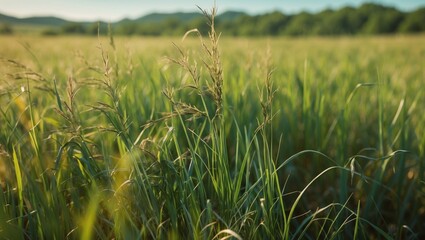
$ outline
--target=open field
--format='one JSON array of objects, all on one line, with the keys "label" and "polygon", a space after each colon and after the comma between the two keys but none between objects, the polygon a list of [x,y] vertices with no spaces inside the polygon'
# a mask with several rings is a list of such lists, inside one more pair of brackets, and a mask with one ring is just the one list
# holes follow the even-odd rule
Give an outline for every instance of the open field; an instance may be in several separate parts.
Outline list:
[{"label": "open field", "polygon": [[207,37],[203,39],[210,52],[206,52],[194,34],[183,41],[178,38],[119,38],[62,37],[0,37],[0,197],[0,238],[56,239],[138,239],[154,238],[169,239],[209,239],[229,236],[246,239],[419,239],[425,237],[425,107],[425,36],[245,39],[221,37],[218,47]]}]

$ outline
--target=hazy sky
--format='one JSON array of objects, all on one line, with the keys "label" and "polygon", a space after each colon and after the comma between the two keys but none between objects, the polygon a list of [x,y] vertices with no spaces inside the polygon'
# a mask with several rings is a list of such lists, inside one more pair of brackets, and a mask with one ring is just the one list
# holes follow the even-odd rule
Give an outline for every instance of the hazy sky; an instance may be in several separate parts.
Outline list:
[{"label": "hazy sky", "polygon": [[[115,21],[125,17],[134,18],[153,12],[197,11],[196,4],[203,8],[210,8],[214,5],[214,0],[122,0],[0,0],[0,13],[11,14],[15,16],[22,17],[46,15],[63,17],[69,20],[96,20]],[[357,6],[365,2],[371,2],[394,6],[402,10],[411,10],[421,6],[425,6],[425,0],[375,0],[373,1],[355,0],[254,0],[216,0],[216,4],[220,13],[227,10],[242,10],[252,14],[262,13],[274,10],[279,10],[288,13],[298,12],[303,10],[314,11],[319,11],[326,8],[337,8],[348,5],[353,6]]]}]

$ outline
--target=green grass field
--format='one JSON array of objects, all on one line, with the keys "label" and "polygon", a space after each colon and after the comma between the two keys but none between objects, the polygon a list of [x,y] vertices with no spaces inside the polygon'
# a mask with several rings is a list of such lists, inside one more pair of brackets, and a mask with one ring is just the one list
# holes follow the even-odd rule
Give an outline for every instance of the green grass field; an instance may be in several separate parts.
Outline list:
[{"label": "green grass field", "polygon": [[194,32],[184,40],[164,38],[112,38],[0,36],[0,181],[0,239],[340,239],[420,239],[425,237],[425,99],[423,86],[425,79],[425,36],[309,38],[277,38],[239,39],[213,36],[200,40]]}]

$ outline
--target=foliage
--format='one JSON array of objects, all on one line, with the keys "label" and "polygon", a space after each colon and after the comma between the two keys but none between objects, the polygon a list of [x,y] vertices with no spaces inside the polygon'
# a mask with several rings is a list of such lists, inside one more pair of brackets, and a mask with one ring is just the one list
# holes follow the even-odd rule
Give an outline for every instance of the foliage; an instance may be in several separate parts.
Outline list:
[{"label": "foliage", "polygon": [[[405,33],[410,33],[423,32],[425,28],[425,21],[423,21],[423,8],[407,13],[398,10],[394,8],[372,3],[366,3],[357,8],[346,7],[336,10],[325,10],[316,14],[306,12],[290,15],[286,15],[278,11],[253,16],[240,13],[228,14],[223,12],[223,18],[218,16],[217,27],[222,31],[231,36],[280,36],[284,35],[291,36],[320,35],[344,35],[367,34],[392,34],[400,32]],[[157,19],[157,22],[145,22],[129,21],[115,24],[118,34],[131,35],[135,34],[146,35],[166,35],[171,36],[180,35],[194,26],[205,29],[205,25],[201,17],[186,21],[164,16],[162,20]],[[204,29],[200,32],[206,33]]]},{"label": "foliage", "polygon": [[3,23],[0,22],[0,35],[5,34],[11,34],[13,33],[13,29],[12,28],[9,24]]},{"label": "foliage", "polygon": [[60,34],[61,33],[57,30],[51,29],[47,29],[43,31],[42,30],[41,35],[46,36],[56,36]]},{"label": "foliage", "polygon": [[[425,32],[424,7],[408,12],[404,12],[395,8],[373,3],[365,3],[356,8],[347,6],[339,9],[327,9],[317,13],[303,12],[292,14],[285,14],[278,11],[256,15],[249,15],[242,12],[228,11],[216,16],[216,28],[230,36],[276,36],[345,35],[366,35],[406,33],[418,33]],[[109,23],[111,25],[115,35],[172,36],[180,36],[190,29],[197,28],[203,35],[207,34],[209,26],[205,23],[205,19],[200,13],[185,13],[180,12],[166,14],[154,13],[135,19],[124,19],[120,21],[111,23],[83,22],[69,22],[58,18],[44,17],[21,19],[0,15],[4,22],[13,27],[23,23],[29,26],[41,26],[50,28],[42,32],[43,35],[66,34],[75,34],[98,35],[106,35]]]},{"label": "foliage", "polygon": [[418,9],[406,15],[405,21],[404,21],[400,24],[399,31],[402,32],[406,33],[413,32],[421,32],[425,31],[425,23],[424,25],[425,19],[425,7]]}]

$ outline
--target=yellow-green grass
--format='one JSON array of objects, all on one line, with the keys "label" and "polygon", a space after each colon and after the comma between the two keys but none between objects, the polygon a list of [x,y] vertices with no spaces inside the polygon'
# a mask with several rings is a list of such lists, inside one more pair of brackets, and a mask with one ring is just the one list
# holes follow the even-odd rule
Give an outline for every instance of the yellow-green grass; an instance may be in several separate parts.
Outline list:
[{"label": "yellow-green grass", "polygon": [[[224,32],[219,44],[221,62],[214,62],[219,56],[208,56],[195,33],[183,41],[179,38],[117,38],[73,37],[6,36],[0,38],[1,53],[0,104],[0,151],[2,188],[0,218],[0,236],[8,237],[17,236],[36,238],[147,238],[207,238],[231,236],[238,238],[320,238],[341,239],[354,236],[358,238],[424,238],[425,198],[424,194],[425,124],[423,83],[425,79],[425,36],[310,38],[228,38]],[[223,116],[215,118],[217,106],[207,66],[215,64],[223,67]],[[201,76],[198,86],[185,68],[194,70],[194,65]],[[181,58],[190,60],[186,66]],[[202,40],[209,44],[208,36]]]}]

